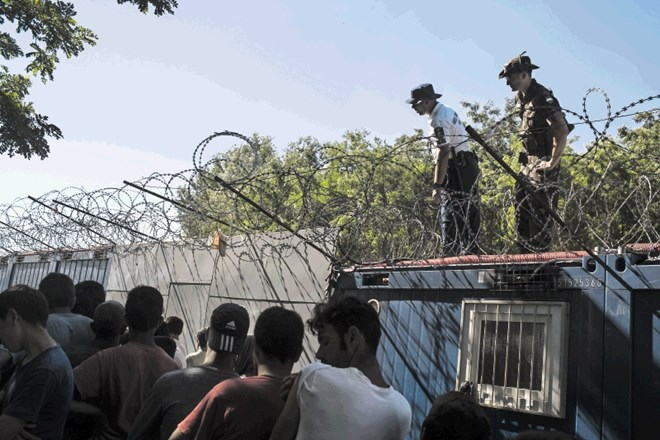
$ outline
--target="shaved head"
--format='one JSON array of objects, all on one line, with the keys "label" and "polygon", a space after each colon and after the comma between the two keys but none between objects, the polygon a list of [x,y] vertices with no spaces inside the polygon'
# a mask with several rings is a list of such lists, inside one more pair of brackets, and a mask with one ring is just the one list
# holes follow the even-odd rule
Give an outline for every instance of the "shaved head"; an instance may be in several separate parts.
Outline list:
[{"label": "shaved head", "polygon": [[94,312],[94,317],[92,325],[92,328],[98,337],[103,338],[109,338],[120,335],[123,333],[126,327],[125,314],[125,309],[123,305],[116,301],[111,300],[102,303],[97,306]]}]

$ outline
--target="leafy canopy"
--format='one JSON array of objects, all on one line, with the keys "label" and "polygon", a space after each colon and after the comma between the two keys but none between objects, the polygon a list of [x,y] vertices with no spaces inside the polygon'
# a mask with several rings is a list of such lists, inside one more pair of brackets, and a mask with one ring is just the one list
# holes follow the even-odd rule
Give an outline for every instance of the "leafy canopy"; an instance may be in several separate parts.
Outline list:
[{"label": "leafy canopy", "polygon": [[[27,101],[32,77],[37,77],[44,83],[53,80],[55,70],[62,54],[67,58],[78,56],[86,46],[94,46],[98,38],[93,31],[78,24],[75,19],[76,13],[73,3],[48,0],[0,0],[0,25],[4,25],[3,29],[13,28],[14,32],[0,31],[0,56],[13,64],[20,64],[21,60],[25,61],[25,74],[11,72],[7,65],[0,65],[0,154],[6,154],[11,157],[17,154],[29,159],[34,155],[43,159],[47,157],[50,151],[47,138],[62,139],[62,131],[56,126],[48,122],[48,117],[37,112],[32,102]],[[147,13],[151,6],[155,15],[159,16],[165,13],[172,13],[177,4],[177,0],[117,0],[119,4],[128,2],[136,5],[141,12]],[[31,42],[21,45],[18,40],[28,40]],[[18,34],[27,34],[27,38],[19,38]]]},{"label": "leafy canopy", "polygon": [[[436,257],[442,253],[442,246],[436,208],[430,204],[433,161],[427,142],[420,131],[402,136],[391,145],[362,131],[348,131],[340,140],[322,143],[308,137],[299,138],[279,156],[270,138],[254,134],[251,146],[242,143],[217,156],[203,173],[178,194],[183,205],[195,207],[207,217],[180,211],[183,230],[191,237],[207,237],[219,229],[228,234],[267,233],[283,229],[276,222],[210,179],[207,175],[216,175],[295,230],[336,230],[337,260],[344,262]],[[660,149],[660,118],[655,111],[638,115],[633,121],[634,128],[621,128],[616,140],[600,141],[582,154],[577,154],[568,146],[562,158],[558,213],[568,225],[570,233],[556,227],[553,236],[553,250],[580,250],[580,241],[592,247],[614,248],[631,243],[660,241]],[[514,180],[476,143],[470,146],[479,157],[481,170],[480,195],[482,220],[479,244],[483,254],[516,253],[514,222],[515,203]],[[509,101],[503,110],[490,103],[484,105],[464,103],[466,122],[481,133],[497,127],[489,142],[514,170],[518,170],[517,154],[523,148],[517,134],[518,120],[506,116],[515,113]],[[214,223],[208,217],[220,220]]]}]

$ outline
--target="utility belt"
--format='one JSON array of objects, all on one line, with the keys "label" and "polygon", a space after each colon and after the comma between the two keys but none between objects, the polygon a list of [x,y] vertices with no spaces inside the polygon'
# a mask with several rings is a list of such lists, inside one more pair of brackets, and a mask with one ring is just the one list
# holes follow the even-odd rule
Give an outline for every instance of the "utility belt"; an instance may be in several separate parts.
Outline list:
[{"label": "utility belt", "polygon": [[469,165],[478,161],[477,155],[471,151],[467,150],[463,150],[455,153],[453,157],[449,159],[450,166],[464,167]]},{"label": "utility belt", "polygon": [[552,155],[552,137],[549,132],[541,134],[524,136],[522,140],[523,142],[524,149],[519,156],[519,162],[523,165],[527,165],[527,156],[541,158]]}]

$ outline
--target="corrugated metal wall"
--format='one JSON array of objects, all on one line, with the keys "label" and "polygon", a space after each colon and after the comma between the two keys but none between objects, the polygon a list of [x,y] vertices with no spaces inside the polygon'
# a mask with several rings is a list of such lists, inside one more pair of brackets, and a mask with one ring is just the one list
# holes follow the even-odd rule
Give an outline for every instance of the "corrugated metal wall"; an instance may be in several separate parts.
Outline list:
[{"label": "corrugated metal wall", "polygon": [[49,261],[43,262],[17,262],[12,265],[12,269],[8,283],[9,286],[19,284],[24,284],[32,287],[37,288],[41,279],[51,271],[50,269],[51,265]]},{"label": "corrugated metal wall", "polygon": [[[51,272],[61,272],[70,276],[75,283],[90,279],[102,283],[106,287],[107,297],[125,304],[127,291],[138,285],[149,285],[155,287],[164,295],[164,316],[178,316],[184,320],[184,329],[180,339],[187,352],[195,352],[196,334],[199,329],[208,325],[213,309],[224,302],[234,302],[247,308],[251,319],[250,334],[260,312],[266,308],[277,305],[297,311],[304,321],[308,319],[314,306],[324,298],[330,263],[325,256],[303,244],[300,239],[289,234],[272,234],[261,237],[236,237],[229,240],[226,256],[213,249],[192,249],[181,243],[161,243],[145,245],[129,249],[115,248],[110,252],[90,251],[48,255],[32,255],[9,258],[6,264],[0,266],[0,274],[4,289],[11,284],[24,283],[36,288],[43,277]],[[316,338],[306,332],[302,356],[294,370],[314,360],[317,346]]]},{"label": "corrugated metal wall", "polygon": [[411,404],[413,419],[413,428],[409,439],[419,439],[420,428],[425,416],[431,408],[432,400],[436,396],[455,389],[457,368],[456,362],[457,358],[461,308],[460,304],[452,304],[430,301],[416,301],[396,300],[394,301],[380,301],[380,315],[383,333],[378,353],[378,359],[384,374],[393,387],[403,394]]},{"label": "corrugated metal wall", "polygon": [[63,273],[71,277],[75,284],[81,281],[90,280],[96,281],[102,284],[105,283],[106,274],[109,262],[107,258],[102,259],[96,259],[59,261],[56,267],[56,272]]},{"label": "corrugated metal wall", "polygon": [[74,283],[87,280],[93,280],[104,284],[109,266],[109,258],[105,251],[101,252],[85,251],[78,251],[59,254],[33,255],[17,255],[9,257],[5,257],[0,265],[0,289],[4,290],[11,285],[22,284],[37,288],[40,282],[48,273],[55,272],[64,273],[71,277]]}]

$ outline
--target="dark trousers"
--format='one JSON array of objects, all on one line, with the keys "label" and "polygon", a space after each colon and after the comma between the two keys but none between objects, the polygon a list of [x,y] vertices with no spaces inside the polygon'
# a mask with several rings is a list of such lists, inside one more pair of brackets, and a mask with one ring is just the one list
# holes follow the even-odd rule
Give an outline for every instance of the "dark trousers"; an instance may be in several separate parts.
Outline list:
[{"label": "dark trousers", "polygon": [[[521,253],[528,253],[545,252],[550,251],[553,220],[548,211],[518,183],[516,183],[516,204],[515,221],[518,238],[517,243]],[[555,211],[558,203],[557,184],[559,173],[559,166],[547,172],[538,172],[539,182],[530,184],[534,189],[534,193],[539,196]],[[519,174],[521,178],[531,183],[525,175]]]},{"label": "dark trousers", "polygon": [[459,152],[455,158],[449,160],[447,175],[448,180],[443,192],[440,212],[443,243],[443,256],[474,254],[478,253],[478,237],[480,225],[480,202],[477,182],[480,174],[477,156],[470,152]]}]

